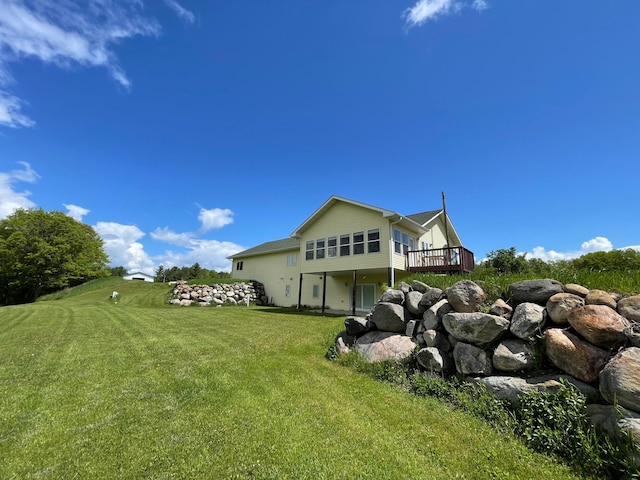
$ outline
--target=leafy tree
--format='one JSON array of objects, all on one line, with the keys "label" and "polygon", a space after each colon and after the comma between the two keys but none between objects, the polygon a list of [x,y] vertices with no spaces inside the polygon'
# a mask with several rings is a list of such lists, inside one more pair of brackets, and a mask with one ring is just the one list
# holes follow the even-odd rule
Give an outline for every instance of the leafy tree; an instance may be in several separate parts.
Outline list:
[{"label": "leafy tree", "polygon": [[640,252],[630,249],[623,250],[613,250],[606,252],[602,251],[589,253],[584,255],[577,259],[573,260],[573,264],[575,268],[600,272],[609,271],[625,272],[632,271],[640,271]]},{"label": "leafy tree", "polygon": [[112,267],[110,270],[111,276],[121,277],[125,276],[128,273],[124,266],[120,266],[116,267]]},{"label": "leafy tree", "polygon": [[202,269],[198,262],[195,262],[190,268],[190,279],[200,278],[199,277],[202,271]]},{"label": "leafy tree", "polygon": [[515,247],[510,247],[512,248],[494,250],[487,254],[486,264],[494,269],[497,274],[512,273],[523,273],[529,271],[529,264],[524,255],[517,255]]},{"label": "leafy tree", "polygon": [[0,221],[0,304],[33,302],[38,296],[63,288],[77,285],[91,279],[109,275],[108,258],[103,249],[103,241],[91,227],[81,223],[59,211],[46,212],[41,209],[19,209],[5,219]]}]

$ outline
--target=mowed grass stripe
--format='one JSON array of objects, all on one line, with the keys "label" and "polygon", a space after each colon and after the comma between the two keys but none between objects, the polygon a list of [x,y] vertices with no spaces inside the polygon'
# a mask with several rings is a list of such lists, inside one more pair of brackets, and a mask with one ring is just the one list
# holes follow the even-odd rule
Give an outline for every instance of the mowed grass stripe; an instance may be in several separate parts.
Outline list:
[{"label": "mowed grass stripe", "polygon": [[[325,360],[326,338],[341,326],[342,318],[284,314],[259,308],[152,308],[106,302],[92,307],[82,295],[62,300],[0,310],[0,458],[0,478],[479,478],[574,478],[569,471],[545,457],[529,452],[517,440],[505,439],[481,421],[429,399],[421,399]],[[99,303],[105,296],[99,292],[90,292]]]}]

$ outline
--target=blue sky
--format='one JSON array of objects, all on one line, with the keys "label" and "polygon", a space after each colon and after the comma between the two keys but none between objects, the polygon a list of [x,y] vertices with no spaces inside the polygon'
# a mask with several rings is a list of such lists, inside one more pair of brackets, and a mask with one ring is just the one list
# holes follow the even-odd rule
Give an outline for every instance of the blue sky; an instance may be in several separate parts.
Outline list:
[{"label": "blue sky", "polygon": [[603,2],[579,0],[405,0],[295,1],[95,0],[0,0],[0,219],[22,206],[64,211],[97,229],[114,266],[153,273],[159,264],[183,266],[198,262],[207,269],[230,270],[228,255],[263,242],[286,237],[332,194],[407,214],[439,208],[445,191],[448,211],[463,242],[480,259],[492,250],[511,247],[544,260],[573,258],[590,251],[640,246],[638,181],[640,170],[640,1]]}]

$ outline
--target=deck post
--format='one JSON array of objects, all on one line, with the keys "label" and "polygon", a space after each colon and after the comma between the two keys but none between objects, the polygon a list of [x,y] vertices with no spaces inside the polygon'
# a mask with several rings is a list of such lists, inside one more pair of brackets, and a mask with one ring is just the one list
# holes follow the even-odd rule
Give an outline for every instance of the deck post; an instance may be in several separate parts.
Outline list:
[{"label": "deck post", "polygon": [[326,295],[326,272],[323,272],[323,285],[322,304],[322,311],[323,315],[325,313]]},{"label": "deck post", "polygon": [[299,288],[298,297],[297,308],[299,311],[301,307],[302,287],[303,277],[303,273],[300,273],[299,280]]},{"label": "deck post", "polygon": [[352,315],[355,316],[356,314],[356,296],[357,276],[357,270],[353,270],[353,279],[352,300]]}]

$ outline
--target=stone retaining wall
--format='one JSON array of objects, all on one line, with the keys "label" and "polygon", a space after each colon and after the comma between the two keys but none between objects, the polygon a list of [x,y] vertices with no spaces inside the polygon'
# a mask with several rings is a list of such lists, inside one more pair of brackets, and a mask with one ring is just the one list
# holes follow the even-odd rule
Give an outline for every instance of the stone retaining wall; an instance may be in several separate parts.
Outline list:
[{"label": "stone retaining wall", "polygon": [[255,281],[246,282],[239,282],[227,284],[203,285],[188,285],[183,282],[177,282],[172,292],[171,298],[169,303],[174,305],[189,306],[196,304],[201,306],[242,305],[249,306],[251,303],[261,305],[268,303],[263,283]]},{"label": "stone retaining wall", "polygon": [[[633,460],[640,466],[640,295],[623,298],[619,295],[547,279],[516,282],[509,286],[506,297],[489,306],[485,303],[486,295],[480,286],[469,280],[460,281],[445,291],[415,281],[386,291],[366,317],[345,317],[345,330],[336,338],[336,349],[340,354],[355,348],[367,361],[400,360],[414,357],[421,369],[436,375],[462,375],[475,382],[481,382],[499,398],[515,403],[521,394],[531,390],[555,392],[564,380],[589,397],[588,414],[593,424],[613,435],[631,434],[639,450]],[[545,372],[544,365],[552,365]]]}]

